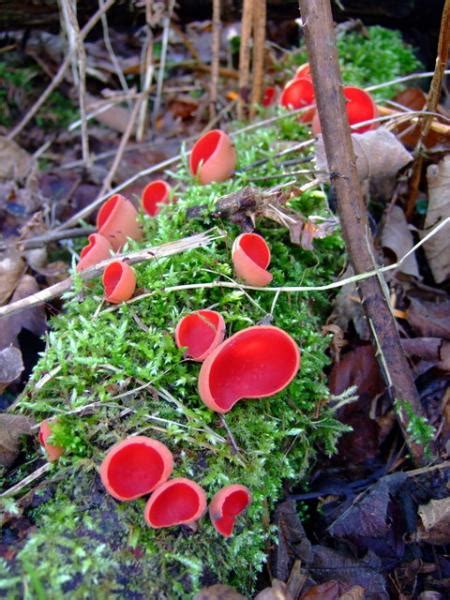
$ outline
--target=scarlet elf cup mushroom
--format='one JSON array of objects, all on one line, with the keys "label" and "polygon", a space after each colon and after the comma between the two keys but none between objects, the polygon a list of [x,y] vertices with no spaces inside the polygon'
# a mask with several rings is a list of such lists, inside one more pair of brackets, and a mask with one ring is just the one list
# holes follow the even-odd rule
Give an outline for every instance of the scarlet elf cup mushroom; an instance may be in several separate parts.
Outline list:
[{"label": "scarlet elf cup mushroom", "polygon": [[100,467],[100,474],[102,482],[107,491],[115,498],[122,501],[130,501],[150,493],[156,488],[165,482],[171,474],[173,469],[173,455],[165,445],[157,440],[143,436],[131,436],[113,446],[107,453]]},{"label": "scarlet elf cup mushroom", "polygon": [[186,356],[200,362],[204,360],[209,353],[219,344],[222,342],[225,336],[226,329],[224,320],[221,314],[216,311],[203,309],[191,313],[183,317],[178,323],[175,330],[175,340],[178,348],[186,347]]},{"label": "scarlet elf cup mushroom", "polygon": [[312,107],[303,113],[299,118],[302,122],[307,123],[311,121],[315,112],[313,105],[315,101],[315,95],[312,80],[308,77],[299,77],[288,82],[283,89],[280,98],[280,104],[286,108],[291,109],[298,109],[310,106]]},{"label": "scarlet elf cup mushroom", "polygon": [[220,130],[211,130],[198,139],[192,148],[189,161],[191,173],[203,184],[207,184],[213,182],[221,182],[227,180],[234,172],[237,158],[235,149],[231,138],[224,132]]},{"label": "scarlet elf cup mushroom", "polygon": [[172,195],[172,190],[170,185],[163,180],[155,180],[146,185],[141,195],[141,205],[146,214],[153,217],[157,215],[160,211],[159,205],[169,203]]},{"label": "scarlet elf cup mushroom", "polygon": [[118,250],[122,248],[128,238],[139,240],[142,236],[142,231],[137,220],[137,211],[131,202],[123,196],[119,194],[115,194],[105,201],[98,212],[96,221],[98,232],[108,239],[113,249]]},{"label": "scarlet elf cup mushroom", "polygon": [[272,280],[272,276],[266,269],[270,263],[271,257],[269,246],[261,235],[253,233],[244,233],[235,238],[232,248],[232,261],[236,275],[249,285],[260,286],[268,285]]},{"label": "scarlet elf cup mushroom", "polygon": [[103,236],[97,233],[94,233],[88,236],[88,244],[80,251],[80,260],[77,266],[76,270],[80,272],[110,257],[112,253],[112,247],[108,240]]},{"label": "scarlet elf cup mushroom", "polygon": [[[362,89],[354,86],[348,86],[343,88],[343,92],[346,103],[345,108],[349,125],[353,125],[376,118],[378,114],[378,111],[375,102],[369,93]],[[314,134],[321,133],[321,128],[318,114],[316,111],[312,123],[312,129]],[[363,133],[377,127],[377,123],[371,123],[352,130],[353,133]]]},{"label": "scarlet elf cup mushroom", "polygon": [[60,457],[64,452],[64,448],[59,446],[51,445],[47,440],[52,434],[52,430],[50,422],[45,420],[40,424],[38,437],[41,445],[45,450],[49,461],[52,462],[60,458]]},{"label": "scarlet elf cup mushroom", "polygon": [[105,300],[114,304],[118,304],[131,298],[136,288],[136,277],[134,269],[122,260],[118,260],[112,262],[105,267],[102,278]]},{"label": "scarlet elf cup mushroom", "polygon": [[184,524],[195,529],[195,522],[205,514],[207,506],[207,499],[206,494],[202,487],[192,480],[185,478],[174,478],[159,486],[150,497],[145,507],[144,514],[145,520],[149,527],[158,528],[174,526]]},{"label": "scarlet elf cup mushroom", "polygon": [[219,533],[225,537],[229,537],[232,535],[236,519],[248,506],[252,500],[250,491],[246,486],[239,484],[232,484],[222,488],[213,497],[209,506],[209,513],[213,526]]},{"label": "scarlet elf cup mushroom", "polygon": [[221,344],[207,356],[200,370],[198,382],[198,389],[201,400],[212,410],[222,414],[230,411],[237,402],[243,399],[261,398],[271,396],[285,388],[294,378],[300,366],[300,351],[294,340],[282,329],[272,326],[252,326],[236,333]]}]

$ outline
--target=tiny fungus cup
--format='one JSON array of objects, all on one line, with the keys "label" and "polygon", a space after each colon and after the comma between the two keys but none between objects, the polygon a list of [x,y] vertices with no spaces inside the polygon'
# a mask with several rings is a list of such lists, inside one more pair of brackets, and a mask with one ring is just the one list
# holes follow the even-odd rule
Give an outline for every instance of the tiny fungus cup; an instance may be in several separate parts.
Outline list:
[{"label": "tiny fungus cup", "polygon": [[276,102],[277,96],[277,88],[275,87],[270,86],[265,88],[263,93],[262,106],[267,107],[271,106],[272,105]]},{"label": "tiny fungus cup", "polygon": [[207,184],[213,182],[221,182],[227,180],[234,172],[237,158],[235,149],[231,138],[225,133],[219,130],[212,130],[201,137],[197,141],[193,147],[190,156],[190,169],[192,174],[203,184]]},{"label": "tiny fungus cup", "polygon": [[134,269],[122,260],[117,260],[109,264],[104,270],[102,280],[105,300],[114,304],[118,304],[131,298],[136,288],[136,277]]},{"label": "tiny fungus cup", "polygon": [[294,76],[294,79],[303,78],[310,78],[311,80],[311,71],[309,63],[305,63],[298,67]]},{"label": "tiny fungus cup", "polygon": [[108,239],[114,250],[119,250],[125,243],[128,237],[139,241],[142,236],[142,231],[137,220],[137,211],[131,202],[123,196],[119,194],[115,194],[103,203],[97,214],[96,224],[99,233]]},{"label": "tiny fungus cup", "polygon": [[298,109],[309,106],[312,107],[307,110],[299,117],[301,121],[306,123],[311,121],[316,110],[310,105],[313,105],[315,101],[315,95],[312,80],[308,77],[301,77],[289,81],[285,86],[280,97],[280,104],[286,108],[291,109]]},{"label": "tiny fungus cup", "polygon": [[143,436],[130,436],[110,448],[105,457],[100,467],[100,475],[102,482],[108,493],[118,500],[125,501],[130,501],[150,493],[169,478],[173,469],[173,456],[169,449],[162,443],[157,440]]},{"label": "tiny fungus cup", "polygon": [[141,195],[141,205],[146,214],[153,217],[157,215],[160,211],[160,204],[165,204],[169,203],[172,196],[172,190],[170,185],[163,180],[155,180],[146,185]]},{"label": "tiny fungus cup", "polygon": [[64,452],[64,448],[59,446],[55,446],[47,442],[47,439],[52,435],[52,431],[51,427],[50,422],[46,420],[40,423],[38,438],[41,445],[46,451],[47,457],[50,462],[58,460]]},{"label": "tiny fungus cup", "polygon": [[246,283],[255,286],[267,286],[272,280],[272,275],[266,270],[271,261],[271,255],[269,247],[263,237],[258,234],[252,233],[244,233],[235,238],[232,248],[232,261],[236,275]]},{"label": "tiny fungus cup", "polygon": [[204,360],[208,354],[224,340],[226,329],[224,320],[221,314],[216,311],[204,309],[193,312],[183,317],[178,323],[175,330],[175,340],[178,348],[186,347],[186,356],[196,361],[200,362]]},{"label": "tiny fungus cup", "polygon": [[[347,86],[343,88],[343,92],[346,102],[346,108],[347,118],[350,126],[376,118],[378,114],[378,110],[374,101],[370,94],[358,87]],[[352,129],[352,133],[362,133],[377,128],[377,123],[371,123],[361,127]],[[321,127],[318,112],[316,112],[312,122],[312,129],[314,134],[321,133]]]},{"label": "tiny fungus cup", "polygon": [[300,366],[300,351],[294,340],[282,329],[272,326],[253,326],[242,330],[227,339],[208,355],[200,369],[198,387],[200,398],[210,409],[219,413],[228,413],[239,400],[272,396],[286,387],[294,378]]},{"label": "tiny fungus cup", "polygon": [[202,487],[195,482],[186,478],[174,478],[161,485],[156,489],[147,502],[144,512],[144,518],[149,527],[158,528],[169,527],[184,524],[194,529],[196,521],[203,516],[206,511],[207,505],[207,499],[206,494]]},{"label": "tiny fungus cup", "polygon": [[111,257],[112,251],[111,245],[105,237],[97,233],[94,233],[88,236],[88,244],[80,251],[80,260],[76,268],[77,271],[80,272],[98,263]]},{"label": "tiny fungus cup", "polygon": [[232,484],[221,488],[213,497],[209,506],[209,514],[213,525],[218,532],[225,537],[229,537],[232,535],[236,519],[249,505],[252,500],[250,491],[246,486],[239,484]]}]

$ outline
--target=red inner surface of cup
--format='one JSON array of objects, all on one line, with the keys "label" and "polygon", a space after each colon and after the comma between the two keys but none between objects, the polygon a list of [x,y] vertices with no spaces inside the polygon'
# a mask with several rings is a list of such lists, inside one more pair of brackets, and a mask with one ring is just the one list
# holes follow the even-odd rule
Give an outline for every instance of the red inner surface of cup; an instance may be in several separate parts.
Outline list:
[{"label": "red inner surface of cup", "polygon": [[[352,125],[374,118],[375,114],[375,109],[373,100],[365,91],[354,87],[348,87],[342,90],[347,101],[346,104],[346,108],[349,124]],[[360,131],[365,131],[366,127],[362,127]],[[370,129],[371,125],[369,124],[366,129]]]},{"label": "red inner surface of cup", "polygon": [[151,215],[155,215],[158,209],[157,204],[159,203],[166,202],[168,198],[168,186],[162,181],[155,181],[147,185],[144,189],[142,197],[142,202],[147,213]]},{"label": "red inner surface of cup", "polygon": [[220,316],[211,311],[197,311],[199,312],[188,315],[183,318],[178,331],[178,339],[180,346],[187,347],[189,354],[194,357],[201,356],[211,345],[215,338]]},{"label": "red inner surface of cup", "polygon": [[240,246],[247,256],[261,268],[266,269],[270,262],[270,251],[267,244],[263,238],[257,234],[244,234],[239,241]]},{"label": "red inner surface of cup", "polygon": [[284,89],[280,100],[282,105],[294,109],[298,109],[313,104],[315,96],[312,82],[309,78],[301,77],[290,82]]},{"label": "red inner surface of cup", "polygon": [[152,504],[149,513],[149,519],[152,524],[157,527],[162,527],[177,523],[181,521],[188,521],[196,516],[200,506],[198,493],[188,484],[182,482],[176,483],[170,486],[159,495]]},{"label": "red inner surface of cup", "polygon": [[114,209],[120,198],[120,195],[116,194],[107,200],[102,206],[99,211],[97,219],[97,226],[99,230],[107,220]]},{"label": "red inner surface of cup", "polygon": [[154,449],[143,443],[130,443],[122,448],[112,457],[108,468],[107,475],[108,482],[111,487],[119,496],[128,497],[146,493],[150,489],[160,480],[164,470],[164,463],[159,453]]},{"label": "red inner surface of cup", "polygon": [[105,292],[105,296],[110,296],[113,292],[120,280],[122,276],[123,272],[123,268],[122,264],[118,262],[114,262],[107,266],[105,269],[103,280]]},{"label": "red inner surface of cup", "polygon": [[200,162],[206,162],[214,152],[216,149],[221,135],[221,131],[211,131],[206,134],[197,141],[192,151],[191,158],[191,165],[193,173],[196,174],[198,170]]}]

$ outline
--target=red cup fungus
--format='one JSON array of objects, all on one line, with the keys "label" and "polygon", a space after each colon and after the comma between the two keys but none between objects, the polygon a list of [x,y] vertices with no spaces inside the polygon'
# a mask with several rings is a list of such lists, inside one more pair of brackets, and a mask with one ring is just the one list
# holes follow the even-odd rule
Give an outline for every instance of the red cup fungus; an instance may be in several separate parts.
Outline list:
[{"label": "red cup fungus", "polygon": [[50,422],[45,420],[40,423],[38,438],[41,445],[46,451],[47,457],[50,462],[58,460],[64,452],[64,448],[59,446],[55,446],[47,442],[48,438],[52,435],[52,431]]},{"label": "red cup fungus", "polygon": [[263,237],[258,234],[252,233],[244,233],[235,238],[232,248],[232,261],[236,275],[246,283],[255,286],[267,286],[272,280],[272,275],[266,270],[271,261],[271,255],[269,247]]},{"label": "red cup fungus", "polygon": [[262,106],[267,107],[271,106],[272,105],[276,102],[277,92],[277,88],[271,86],[264,89],[263,97],[262,102]]},{"label": "red cup fungus", "polygon": [[102,278],[102,282],[104,287],[104,296],[106,301],[114,304],[118,304],[131,298],[136,288],[136,277],[134,269],[122,260],[117,260],[109,264],[104,270]]},{"label": "red cup fungus", "polygon": [[105,237],[97,233],[94,233],[88,236],[88,244],[80,251],[80,260],[76,268],[78,272],[82,271],[97,264],[98,263],[111,257],[112,249],[111,245]]},{"label": "red cup fungus", "polygon": [[203,309],[191,313],[183,317],[178,323],[175,330],[175,340],[178,348],[187,347],[186,356],[196,361],[200,362],[204,360],[208,354],[224,340],[226,329],[224,320],[221,314],[216,311]]},{"label": "red cup fungus", "polygon": [[207,501],[206,494],[202,487],[195,482],[186,478],[174,478],[159,486],[150,497],[145,507],[144,514],[145,520],[149,527],[156,528],[169,527],[183,524],[195,528],[194,523],[206,513]]},{"label": "red cup fungus", "polygon": [[137,220],[137,211],[131,202],[123,196],[119,194],[115,194],[105,201],[98,212],[96,221],[98,232],[108,239],[114,250],[119,250],[125,243],[128,237],[139,241],[142,236],[142,231]]},{"label": "red cup fungus", "polygon": [[173,471],[173,456],[169,449],[162,443],[157,440],[143,436],[130,436],[110,448],[105,457],[100,467],[100,475],[102,482],[108,493],[118,500],[129,501],[148,494],[166,481]]},{"label": "red cup fungus", "polygon": [[294,340],[282,329],[272,326],[252,326],[236,333],[221,344],[207,356],[200,369],[198,384],[200,399],[211,409],[219,413],[227,413],[240,400],[272,396],[283,389],[293,380],[300,366],[300,351]]},{"label": "red cup fungus", "polygon": [[246,486],[239,484],[232,484],[221,488],[213,497],[209,506],[209,513],[213,526],[219,533],[225,537],[229,537],[232,535],[236,519],[249,505],[252,500],[250,491]]},{"label": "red cup fungus", "polygon": [[233,174],[236,164],[236,152],[231,138],[225,133],[219,130],[211,130],[200,138],[193,147],[190,156],[190,169],[192,174],[197,177],[201,184],[207,184],[213,182],[221,182],[226,180]]},{"label": "red cup fungus", "polygon": [[160,211],[159,204],[165,204],[169,203],[172,195],[172,190],[170,185],[163,180],[155,180],[146,185],[141,195],[141,205],[146,214],[153,217],[157,215]]},{"label": "red cup fungus", "polygon": [[[371,95],[364,90],[357,87],[348,86],[343,88],[343,92],[346,102],[346,110],[348,122],[351,126],[361,122],[373,119],[377,117],[378,111],[375,103]],[[312,123],[312,129],[314,134],[321,133],[321,127],[318,112],[315,113]],[[362,133],[376,128],[377,123],[371,123],[358,128],[352,129],[352,133]]]},{"label": "red cup fungus", "polygon": [[310,78],[311,80],[311,71],[309,63],[305,63],[298,67],[294,76],[294,79],[303,78]]}]

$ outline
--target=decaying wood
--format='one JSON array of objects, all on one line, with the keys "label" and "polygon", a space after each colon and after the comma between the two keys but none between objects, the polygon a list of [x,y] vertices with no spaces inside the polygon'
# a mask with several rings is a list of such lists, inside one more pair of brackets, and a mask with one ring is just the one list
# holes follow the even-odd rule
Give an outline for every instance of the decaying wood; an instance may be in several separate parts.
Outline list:
[{"label": "decaying wood", "polygon": [[[350,260],[357,275],[372,270],[376,265],[366,209],[356,168],[349,127],[345,115],[345,107],[338,61],[331,9],[329,0],[299,0],[300,9],[316,95],[318,108],[331,180],[336,192],[340,221]],[[359,281],[358,289],[366,315],[370,323],[377,352],[385,379],[395,399],[407,401],[417,416],[424,415],[411,370],[402,348],[395,320],[391,312],[384,288],[384,281],[380,276]],[[398,411],[398,421],[415,462],[420,465],[424,459],[424,449],[412,438],[408,428],[410,420],[404,411]]]}]

